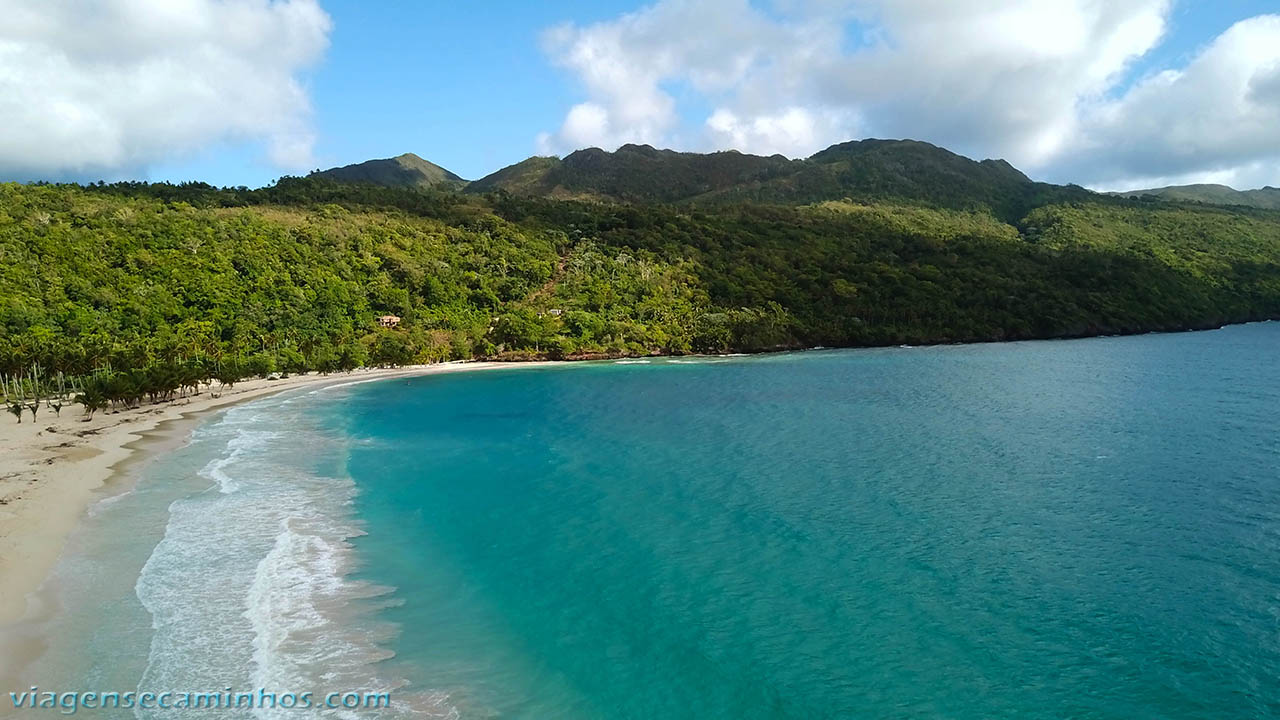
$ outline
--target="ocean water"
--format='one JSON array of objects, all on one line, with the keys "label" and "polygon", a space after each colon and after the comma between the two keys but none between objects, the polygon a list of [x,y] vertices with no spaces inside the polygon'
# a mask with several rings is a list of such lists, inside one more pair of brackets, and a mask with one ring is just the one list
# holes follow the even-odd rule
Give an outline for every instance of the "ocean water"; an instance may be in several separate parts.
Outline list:
[{"label": "ocean water", "polygon": [[[394,711],[226,713],[226,717],[672,718],[1280,718],[1280,324],[1258,324],[1202,333],[1052,342],[838,351],[527,368],[382,381],[303,391],[235,408],[203,424],[188,446],[145,467],[135,490],[98,505],[57,572],[64,609],[49,629],[53,648],[32,673],[44,684],[193,689],[389,690]],[[205,710],[138,717],[219,717]]]}]

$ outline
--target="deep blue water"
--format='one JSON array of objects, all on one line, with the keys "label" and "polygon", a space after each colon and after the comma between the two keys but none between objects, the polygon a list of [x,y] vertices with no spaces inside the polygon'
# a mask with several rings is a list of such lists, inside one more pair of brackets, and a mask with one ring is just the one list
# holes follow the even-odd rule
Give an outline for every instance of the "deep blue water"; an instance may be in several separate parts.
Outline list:
[{"label": "deep blue water", "polygon": [[1205,333],[1054,342],[801,353],[743,358],[514,370],[368,384],[354,387],[341,405],[357,514],[368,534],[353,541],[363,580],[394,588],[397,602],[379,615],[399,627],[392,664],[418,687],[444,691],[463,718],[717,718],[990,717],[1163,718],[1280,717],[1280,366],[1280,325],[1266,323]]},{"label": "deep blue water", "polygon": [[1280,718],[1280,323],[1201,333],[1053,342],[841,351],[506,369],[303,390],[239,406],[204,423],[187,446],[148,465],[135,490],[95,505],[55,575],[62,607],[48,629],[52,650],[30,673],[42,687],[307,691],[391,689],[394,711],[339,713],[170,711],[137,714],[147,718],[437,717],[470,719],[1037,718]]}]

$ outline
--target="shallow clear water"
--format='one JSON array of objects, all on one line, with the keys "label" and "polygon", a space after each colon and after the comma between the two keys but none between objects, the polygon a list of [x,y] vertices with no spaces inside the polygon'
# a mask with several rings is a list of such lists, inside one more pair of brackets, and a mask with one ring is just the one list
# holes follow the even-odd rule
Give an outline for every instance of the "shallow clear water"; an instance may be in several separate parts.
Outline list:
[{"label": "shallow clear water", "polygon": [[[147,647],[145,658],[113,670],[136,683],[391,688],[403,711],[482,718],[1280,717],[1280,366],[1280,324],[1261,324],[1204,333],[1056,342],[848,351],[518,369],[352,385],[239,407],[202,428],[192,445],[150,467],[138,489],[102,510],[64,565],[97,552],[137,586],[114,594],[117,622],[81,656],[98,673],[114,642]],[[62,628],[101,625],[70,583]],[[126,519],[163,502],[170,508],[164,528],[121,530]],[[129,548],[113,552],[109,537],[130,538]]]}]

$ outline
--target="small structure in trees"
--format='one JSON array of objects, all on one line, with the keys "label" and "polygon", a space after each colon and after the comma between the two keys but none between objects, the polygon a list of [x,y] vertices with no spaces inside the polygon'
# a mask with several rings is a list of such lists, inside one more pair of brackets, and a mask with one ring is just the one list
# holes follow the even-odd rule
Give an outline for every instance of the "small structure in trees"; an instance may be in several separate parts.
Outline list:
[{"label": "small structure in trees", "polygon": [[379,326],[385,328],[393,328],[397,327],[401,320],[400,316],[390,315],[378,316],[377,321]]}]

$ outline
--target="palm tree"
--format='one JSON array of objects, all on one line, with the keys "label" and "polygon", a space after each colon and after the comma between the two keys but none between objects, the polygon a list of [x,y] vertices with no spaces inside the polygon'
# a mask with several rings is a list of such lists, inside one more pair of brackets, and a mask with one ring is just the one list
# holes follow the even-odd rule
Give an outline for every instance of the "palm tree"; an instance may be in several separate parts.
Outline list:
[{"label": "palm tree", "polygon": [[41,388],[40,371],[40,366],[36,363],[29,372],[31,392],[31,397],[25,401],[27,409],[31,411],[33,423],[35,422],[40,405]]},{"label": "palm tree", "polygon": [[60,409],[66,404],[67,393],[64,374],[60,371],[57,376],[57,390],[54,394],[52,384],[49,388],[51,395],[46,400],[46,406],[50,409],[54,411],[56,416],[60,417]]},{"label": "palm tree", "polygon": [[83,392],[75,397],[75,402],[82,405],[85,409],[85,421],[91,419],[94,413],[106,406],[107,400],[98,382],[94,381],[87,384]]}]

